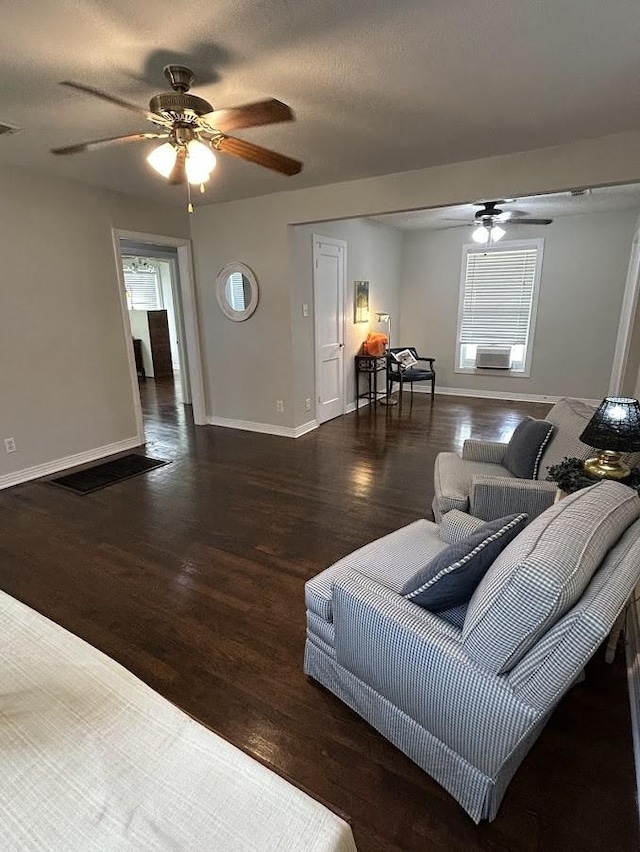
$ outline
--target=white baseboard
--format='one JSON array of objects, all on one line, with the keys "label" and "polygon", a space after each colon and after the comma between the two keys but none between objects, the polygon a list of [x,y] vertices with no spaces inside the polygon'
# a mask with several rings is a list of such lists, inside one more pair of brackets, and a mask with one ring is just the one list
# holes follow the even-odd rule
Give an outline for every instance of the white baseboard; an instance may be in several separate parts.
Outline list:
[{"label": "white baseboard", "polygon": [[[344,414],[348,414],[354,412],[356,409],[356,402],[352,401],[346,405]],[[359,399],[358,409],[369,405],[368,399]]]},{"label": "white baseboard", "polygon": [[626,633],[626,652],[627,676],[629,695],[634,757],[636,776],[636,801],[640,812],[640,770],[640,598],[640,585],[634,592],[634,599],[629,607],[627,612]]},{"label": "white baseboard", "polygon": [[292,438],[297,438],[317,428],[319,424],[315,419],[296,427],[279,426],[275,424],[271,424],[252,421],[241,420],[210,415],[207,419],[210,425],[240,430],[260,433]]},{"label": "white baseboard", "polygon": [[314,419],[302,425],[294,428],[294,433],[293,437],[296,438],[301,437],[301,436],[318,428],[320,425],[316,419]]},{"label": "white baseboard", "polygon": [[[492,391],[480,389],[458,388],[441,387],[436,385],[435,394],[468,397],[505,400],[510,401],[541,402],[552,404],[556,403],[561,397],[552,395],[533,394],[503,391]],[[414,384],[414,393],[430,394],[430,383]],[[578,398],[584,402],[596,406],[600,404],[600,399],[594,399]]]},{"label": "white baseboard", "polygon": [[136,436],[131,438],[69,456],[49,462],[24,469],[0,476],[0,490],[63,471],[73,467],[94,461],[144,445],[140,438]]}]

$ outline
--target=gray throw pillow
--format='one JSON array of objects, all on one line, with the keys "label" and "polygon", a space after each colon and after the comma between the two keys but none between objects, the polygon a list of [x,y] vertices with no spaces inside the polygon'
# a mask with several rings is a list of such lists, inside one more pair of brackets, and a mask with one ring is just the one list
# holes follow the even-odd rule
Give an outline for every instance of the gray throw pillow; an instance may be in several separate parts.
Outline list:
[{"label": "gray throw pillow", "polygon": [[527,479],[537,479],[540,462],[545,448],[554,430],[554,425],[546,421],[528,417],[516,427],[508,445],[502,463],[505,468],[516,477]]},{"label": "gray throw pillow", "polygon": [[409,600],[434,612],[446,610],[468,602],[487,571],[498,555],[526,525],[529,516],[523,513],[511,515],[485,523],[465,539],[442,550],[424,567],[405,583],[400,593]]}]

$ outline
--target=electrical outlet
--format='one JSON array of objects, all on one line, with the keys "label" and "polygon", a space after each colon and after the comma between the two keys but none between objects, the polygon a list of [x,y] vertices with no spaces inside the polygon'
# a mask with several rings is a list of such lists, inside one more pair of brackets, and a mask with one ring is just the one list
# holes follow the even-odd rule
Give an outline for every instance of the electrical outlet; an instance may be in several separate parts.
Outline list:
[{"label": "electrical outlet", "polygon": [[307,411],[307,412],[311,410],[311,399],[309,398],[308,397],[305,401],[305,411]]},{"label": "electrical outlet", "polygon": [[4,444],[6,453],[11,453],[16,452],[16,445],[14,437],[4,438]]},{"label": "electrical outlet", "polygon": [[305,302],[302,306],[302,311],[303,317],[308,317],[309,315],[309,305]]},{"label": "electrical outlet", "polygon": [[282,400],[277,400],[276,403],[276,410],[279,414],[280,413],[284,412],[284,405]]}]

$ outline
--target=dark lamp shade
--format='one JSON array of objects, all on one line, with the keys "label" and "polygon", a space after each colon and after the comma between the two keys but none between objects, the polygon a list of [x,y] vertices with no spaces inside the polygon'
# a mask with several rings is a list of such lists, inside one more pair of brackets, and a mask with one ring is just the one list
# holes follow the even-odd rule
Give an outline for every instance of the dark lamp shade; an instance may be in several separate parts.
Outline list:
[{"label": "dark lamp shade", "polygon": [[580,436],[580,441],[594,448],[619,452],[635,452],[640,451],[640,404],[637,399],[618,397],[611,397],[603,400],[585,429]]}]

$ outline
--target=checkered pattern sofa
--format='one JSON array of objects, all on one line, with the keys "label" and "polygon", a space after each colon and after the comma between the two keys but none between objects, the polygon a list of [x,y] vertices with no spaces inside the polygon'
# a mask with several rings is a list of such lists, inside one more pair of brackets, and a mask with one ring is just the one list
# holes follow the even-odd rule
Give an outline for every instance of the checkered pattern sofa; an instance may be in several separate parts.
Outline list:
[{"label": "checkered pattern sofa", "polygon": [[[446,546],[438,525],[422,519],[363,547],[317,575],[306,584],[307,628],[304,671],[339,697],[448,790],[476,822],[495,817],[508,784],[552,712],[610,630],[640,577],[640,500],[633,490],[615,482],[601,482],[550,507],[522,531],[496,559],[466,606],[435,615],[398,594],[406,581]],[[478,520],[457,511],[458,536],[477,528]]]},{"label": "checkered pattern sofa", "polygon": [[[471,440],[464,441],[462,455],[450,452],[440,453],[435,461],[433,510],[436,521],[453,508],[486,520],[499,518],[511,513],[526,512],[531,520],[552,505],[557,488],[554,483],[546,481],[548,467],[559,463],[566,457],[588,458],[597,452],[580,441],[579,437],[591,418],[595,409],[582,401],[573,399],[560,399],[545,418],[554,425],[554,431],[544,450],[539,466],[539,480],[518,479],[501,464],[508,444],[498,442]],[[630,457],[631,464],[636,465],[640,456]]]}]

